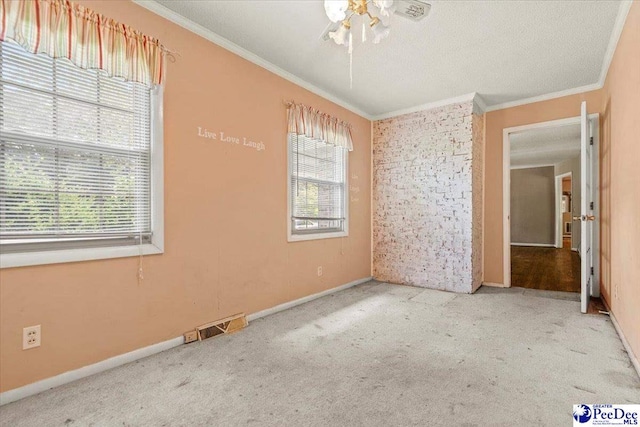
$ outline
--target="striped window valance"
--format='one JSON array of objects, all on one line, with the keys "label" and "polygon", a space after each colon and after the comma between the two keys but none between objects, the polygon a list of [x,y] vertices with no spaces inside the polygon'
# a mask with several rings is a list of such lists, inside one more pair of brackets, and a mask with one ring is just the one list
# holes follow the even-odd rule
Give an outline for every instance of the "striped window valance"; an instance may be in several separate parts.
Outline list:
[{"label": "striped window valance", "polygon": [[288,132],[298,135],[303,135],[311,139],[324,142],[328,144],[341,147],[353,152],[353,147],[350,124],[324,113],[310,107],[292,102],[287,103],[288,113]]},{"label": "striped window valance", "polygon": [[128,81],[139,82],[147,85],[162,84],[164,77],[164,56],[166,52],[158,40],[153,38],[84,7],[65,0],[0,0],[0,41],[13,40],[31,53],[44,53],[54,58],[64,57],[83,69],[102,69],[110,76],[121,77]]}]

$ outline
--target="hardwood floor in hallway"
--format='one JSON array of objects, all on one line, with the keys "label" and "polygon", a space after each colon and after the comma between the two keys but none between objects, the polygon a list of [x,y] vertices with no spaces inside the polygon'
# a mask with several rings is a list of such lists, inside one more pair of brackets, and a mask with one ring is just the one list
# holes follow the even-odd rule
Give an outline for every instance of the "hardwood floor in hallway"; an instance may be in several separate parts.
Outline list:
[{"label": "hardwood floor in hallway", "polygon": [[511,257],[512,281],[511,286],[546,290],[572,292],[580,292],[580,258],[577,252],[572,251],[566,242],[561,249],[542,247],[527,247],[511,246]]}]

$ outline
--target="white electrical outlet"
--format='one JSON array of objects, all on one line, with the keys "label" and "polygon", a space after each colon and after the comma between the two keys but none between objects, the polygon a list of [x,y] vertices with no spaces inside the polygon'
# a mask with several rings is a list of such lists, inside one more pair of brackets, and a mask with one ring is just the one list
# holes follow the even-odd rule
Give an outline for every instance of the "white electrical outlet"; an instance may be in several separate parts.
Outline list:
[{"label": "white electrical outlet", "polygon": [[322,266],[319,266],[317,270],[317,273],[318,277],[322,276],[323,272],[323,270]]},{"label": "white electrical outlet", "polygon": [[23,350],[39,347],[41,344],[41,325],[27,327],[23,329]]}]

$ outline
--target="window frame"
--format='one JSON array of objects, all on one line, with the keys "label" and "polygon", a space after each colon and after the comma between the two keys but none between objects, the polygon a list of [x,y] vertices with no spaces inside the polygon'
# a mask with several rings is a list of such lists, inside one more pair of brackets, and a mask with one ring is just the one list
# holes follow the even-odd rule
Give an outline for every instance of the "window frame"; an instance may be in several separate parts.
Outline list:
[{"label": "window frame", "polygon": [[345,237],[349,237],[349,185],[348,181],[349,175],[349,151],[345,149],[344,162],[344,183],[343,200],[344,212],[343,231],[323,231],[315,230],[302,233],[293,233],[292,224],[292,193],[293,161],[292,162],[293,150],[293,146],[289,140],[289,133],[286,134],[287,166],[287,241],[292,242],[316,240]]},{"label": "window frame", "polygon": [[107,246],[20,252],[0,253],[0,269],[18,267],[96,260],[158,254],[164,253],[164,191],[163,106],[163,86],[157,84],[150,92],[150,139],[150,158],[151,232],[151,242],[139,245]]}]

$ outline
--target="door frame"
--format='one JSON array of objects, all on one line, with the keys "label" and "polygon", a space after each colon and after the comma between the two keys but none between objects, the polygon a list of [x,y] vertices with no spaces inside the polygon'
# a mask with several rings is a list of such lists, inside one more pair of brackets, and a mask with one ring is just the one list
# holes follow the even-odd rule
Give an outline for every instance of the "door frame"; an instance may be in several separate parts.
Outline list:
[{"label": "door frame", "polygon": [[[558,127],[575,124],[580,125],[582,117],[578,116],[568,118],[535,123],[507,128],[503,128],[503,256],[503,287],[511,287],[511,267],[510,196],[510,134],[529,130]],[[594,275],[592,283],[591,295],[600,296],[600,247],[599,222],[600,218],[599,199],[600,187],[599,164],[599,113],[588,114],[594,140],[593,149],[595,166],[593,172],[593,180],[595,184],[593,191],[596,221],[594,221],[592,248],[593,253],[596,254],[594,265]],[[597,126],[592,125],[597,122]]]},{"label": "door frame", "polygon": [[[564,231],[562,217],[562,199],[563,195],[562,184],[563,178],[567,177],[571,178],[572,188],[573,189],[573,181],[572,172],[567,172],[559,175],[555,175],[555,248],[562,248],[563,246]],[[573,247],[573,228],[572,230],[571,245],[571,250]],[[572,203],[572,209],[573,207],[573,201]],[[573,190],[572,191],[572,197],[573,195]]]}]

